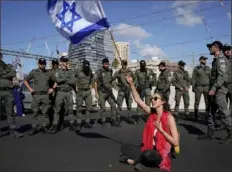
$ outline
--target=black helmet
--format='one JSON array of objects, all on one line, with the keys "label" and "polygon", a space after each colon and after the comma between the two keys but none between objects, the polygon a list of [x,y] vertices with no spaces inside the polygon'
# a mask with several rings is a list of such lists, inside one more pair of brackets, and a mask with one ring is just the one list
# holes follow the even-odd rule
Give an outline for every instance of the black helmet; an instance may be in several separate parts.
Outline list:
[{"label": "black helmet", "polygon": [[185,66],[187,64],[185,62],[181,60],[181,61],[178,62],[178,65],[181,66]]},{"label": "black helmet", "polygon": [[89,67],[90,66],[90,62],[89,61],[85,59],[85,61],[84,59],[82,63],[84,67]]},{"label": "black helmet", "polygon": [[60,62],[68,62],[70,60],[66,57],[68,56],[63,56],[60,58]]},{"label": "black helmet", "polygon": [[109,62],[108,58],[104,58],[102,61],[102,64],[106,63],[110,63]]},{"label": "black helmet", "polygon": [[52,59],[52,65],[56,65],[57,64],[58,66],[59,62],[57,58],[53,58],[55,59]]},{"label": "black helmet", "polygon": [[222,49],[223,51],[224,52],[230,50],[231,50],[231,46],[227,44],[225,44]]},{"label": "black helmet", "polygon": [[145,60],[141,60],[140,62],[140,66],[141,68],[145,68],[146,66],[146,61]]},{"label": "black helmet", "polygon": [[40,58],[38,61],[39,64],[42,65],[46,65],[46,59],[44,58]]}]

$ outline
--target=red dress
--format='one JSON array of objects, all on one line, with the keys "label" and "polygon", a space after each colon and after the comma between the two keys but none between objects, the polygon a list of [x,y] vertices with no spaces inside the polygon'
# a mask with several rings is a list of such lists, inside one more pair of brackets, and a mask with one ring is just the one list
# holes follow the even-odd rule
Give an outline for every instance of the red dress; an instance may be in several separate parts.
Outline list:
[{"label": "red dress", "polygon": [[[160,169],[162,170],[171,171],[171,145],[162,134],[158,131],[157,131],[155,139],[155,144],[157,151],[161,154],[162,160],[159,166]],[[143,145],[141,149],[142,152],[146,150],[152,150],[153,148],[154,131],[155,129],[154,122],[156,121],[157,117],[157,115],[155,114],[151,114],[148,119],[145,125],[145,127],[143,133]],[[168,125],[168,121],[167,119],[170,114],[169,112],[163,112],[162,117],[161,115],[160,121],[162,125],[163,130],[167,133],[170,134],[169,128]]]}]

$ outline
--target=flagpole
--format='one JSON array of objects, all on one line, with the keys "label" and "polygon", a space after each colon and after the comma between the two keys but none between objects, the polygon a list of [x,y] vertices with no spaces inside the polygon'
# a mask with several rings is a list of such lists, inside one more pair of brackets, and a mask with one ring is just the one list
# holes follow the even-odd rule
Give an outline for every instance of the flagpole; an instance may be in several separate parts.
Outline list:
[{"label": "flagpole", "polygon": [[[118,48],[116,44],[116,42],[113,35],[111,28],[109,28],[110,33],[112,41],[113,41],[116,51],[117,54],[119,58],[120,64],[122,60],[121,59],[120,54]],[[96,0],[95,2],[97,5],[102,16],[105,16],[104,11],[103,13],[103,8],[101,3],[100,0]]]},{"label": "flagpole", "polygon": [[120,56],[120,54],[115,40],[113,34],[111,30],[110,31],[111,38],[113,42],[118,56],[121,63],[122,60]]}]

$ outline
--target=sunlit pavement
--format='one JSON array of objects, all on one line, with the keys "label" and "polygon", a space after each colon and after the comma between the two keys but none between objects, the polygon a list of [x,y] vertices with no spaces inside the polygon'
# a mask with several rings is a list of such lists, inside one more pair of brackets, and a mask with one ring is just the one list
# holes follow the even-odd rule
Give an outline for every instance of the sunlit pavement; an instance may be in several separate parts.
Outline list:
[{"label": "sunlit pavement", "polygon": [[[18,118],[18,125],[24,125],[24,137],[19,139],[12,138],[9,134],[0,138],[0,172],[17,171],[22,171],[133,171],[132,167],[119,163],[117,159],[120,154],[120,142],[128,142],[138,145],[141,143],[141,139],[143,127],[143,123],[136,125],[127,124],[126,122],[122,121],[122,128],[101,128],[99,124],[93,129],[83,129],[80,135],[77,135],[66,128],[62,131],[54,135],[40,133],[34,136],[28,136],[28,125],[25,124],[31,124],[31,115],[26,114],[26,116]],[[176,159],[173,159],[173,171],[184,172],[217,172],[221,171],[226,172],[231,172],[232,168],[232,145],[223,145],[219,144],[219,139],[226,136],[225,131],[216,132],[217,140],[207,141],[201,141],[197,139],[199,135],[203,134],[205,132],[206,128],[203,121],[197,123],[193,121],[188,121],[181,119],[177,122],[180,133],[180,155],[178,155]],[[98,111],[91,116],[96,119],[99,116]],[[1,126],[5,126],[7,121],[1,121]],[[146,169],[154,172],[160,170],[156,169]],[[126,111],[123,111],[123,116],[126,116]],[[133,114],[137,114],[135,110]]]}]

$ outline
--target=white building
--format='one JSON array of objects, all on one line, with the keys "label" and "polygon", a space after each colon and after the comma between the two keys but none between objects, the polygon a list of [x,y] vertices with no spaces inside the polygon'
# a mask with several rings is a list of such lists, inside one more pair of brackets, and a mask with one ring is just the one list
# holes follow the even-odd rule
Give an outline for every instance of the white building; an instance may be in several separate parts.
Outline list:
[{"label": "white building", "polygon": [[[150,59],[152,60],[146,60],[146,65],[148,69],[152,69],[154,73],[157,73],[158,75],[159,71],[158,65],[161,61],[158,57],[154,57],[152,58]],[[131,61],[128,66],[128,68],[129,68],[133,71],[135,71],[140,68],[140,61],[136,60],[131,60]]]}]

